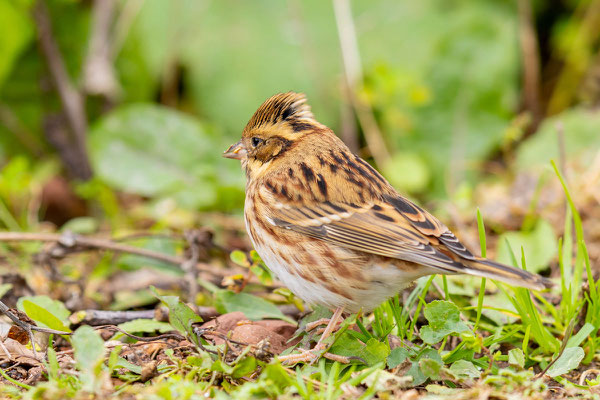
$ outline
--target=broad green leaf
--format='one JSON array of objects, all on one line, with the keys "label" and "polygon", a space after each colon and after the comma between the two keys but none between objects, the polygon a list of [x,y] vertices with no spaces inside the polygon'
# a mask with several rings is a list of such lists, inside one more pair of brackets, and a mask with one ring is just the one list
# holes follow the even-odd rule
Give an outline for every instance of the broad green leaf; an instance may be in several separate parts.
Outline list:
[{"label": "broad green leaf", "polygon": [[215,149],[215,140],[206,134],[200,123],[190,116],[160,106],[149,104],[126,105],[104,116],[91,130],[89,140],[89,150],[94,169],[99,177],[117,189],[146,196],[161,197],[173,197],[183,206],[193,208],[215,204],[217,197],[216,189],[217,165],[221,164],[220,149]]},{"label": "broad green leaf", "polygon": [[50,299],[48,296],[41,295],[39,296],[24,296],[20,298],[17,303],[17,308],[22,311],[23,311],[31,318],[42,325],[48,328],[62,331],[71,332],[71,330],[67,327],[70,325],[69,316],[71,314],[61,301]]},{"label": "broad green leaf", "polygon": [[157,332],[164,333],[170,331],[174,329],[169,323],[158,321],[151,319],[137,319],[135,320],[129,321],[118,325],[121,329],[129,333],[150,333]]},{"label": "broad green leaf", "polygon": [[435,380],[440,379],[440,373],[442,369],[443,364],[436,360],[429,358],[422,358],[418,363],[420,369],[424,376],[430,379]]},{"label": "broad green leaf", "polygon": [[517,348],[509,350],[508,355],[508,360],[509,364],[514,365],[516,365],[522,368],[524,368],[525,362],[525,356],[522,350]]},{"label": "broad green leaf", "polygon": [[567,347],[562,354],[549,369],[546,374],[551,377],[556,377],[565,374],[578,367],[580,363],[583,359],[585,355],[584,350],[580,347]]},{"label": "broad green leaf", "polygon": [[71,330],[59,319],[47,310],[48,309],[43,308],[29,300],[23,300],[22,305],[24,310],[29,317],[35,321],[48,328],[57,330],[65,332],[71,332]]},{"label": "broad green leaf", "polygon": [[169,321],[172,327],[184,335],[189,335],[193,336],[192,324],[198,322],[203,322],[202,318],[197,314],[188,306],[179,300],[179,296],[162,296],[157,293],[155,288],[151,287],[151,289],[156,297],[169,309]]},{"label": "broad green leaf", "polygon": [[217,310],[222,313],[228,313],[236,311],[241,311],[251,320],[259,320],[269,318],[274,318],[284,320],[294,324],[295,321],[286,316],[273,304],[259,297],[246,293],[235,293],[231,291],[222,290],[217,292],[216,301]]},{"label": "broad green leaf", "polygon": [[[439,354],[435,349],[430,348],[423,351],[413,362],[411,367],[406,374],[413,377],[412,385],[415,386],[421,385],[423,383],[430,377],[425,375],[420,366],[420,362],[425,359],[430,359],[434,361],[437,366],[438,364],[440,369],[443,365],[442,359]],[[438,368],[432,364],[426,363],[425,365],[428,372],[434,371]]]},{"label": "broad green leaf", "polygon": [[[541,219],[536,222],[532,230],[525,232],[521,231],[507,232],[502,234],[498,240],[497,257],[498,261],[512,266],[512,258],[510,254],[510,249],[518,249],[523,248],[525,252],[525,258],[527,261],[527,269],[532,272],[538,272],[546,268],[549,264],[556,256],[558,247],[557,243],[557,239],[552,226],[548,221]],[[507,239],[510,244],[510,248],[507,243]]]},{"label": "broad green leaf", "polygon": [[24,296],[20,298],[17,303],[17,308],[22,311],[25,311],[23,307],[23,301],[28,300],[45,309],[57,318],[61,320],[64,324],[68,325],[69,321],[68,319],[71,314],[69,310],[65,307],[63,303],[58,300],[54,300],[44,295],[37,296]]},{"label": "broad green leaf", "polygon": [[388,368],[392,369],[404,362],[408,357],[409,353],[408,352],[405,348],[397,347],[392,350],[387,358],[387,364]]},{"label": "broad green leaf", "polygon": [[428,320],[429,324],[421,328],[420,335],[422,340],[428,344],[436,344],[449,334],[462,332],[469,329],[460,319],[460,312],[457,306],[450,302],[446,301],[433,301],[425,306],[424,313],[425,318]]},{"label": "broad green leaf", "polygon": [[369,339],[366,344],[364,343],[348,333],[344,333],[334,344],[330,349],[330,352],[339,355],[352,357],[352,356],[361,358],[369,367],[385,361],[390,353],[389,349],[385,343],[380,342],[374,338]]},{"label": "broad green leaf", "polygon": [[460,379],[473,379],[481,377],[481,372],[477,368],[472,362],[465,360],[459,360],[450,365],[449,371],[456,377]]}]

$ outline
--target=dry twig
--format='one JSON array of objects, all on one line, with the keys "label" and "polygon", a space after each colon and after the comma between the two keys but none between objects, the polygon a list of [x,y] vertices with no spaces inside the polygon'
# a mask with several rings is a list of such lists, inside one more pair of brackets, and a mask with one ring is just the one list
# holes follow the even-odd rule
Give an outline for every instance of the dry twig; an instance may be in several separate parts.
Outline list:
[{"label": "dry twig", "polygon": [[[55,242],[61,246],[51,251],[51,256],[61,257],[67,254],[67,250],[75,251],[77,246],[86,249],[93,249],[104,250],[127,253],[158,260],[167,263],[180,266],[187,261],[183,258],[162,253],[151,250],[119,243],[112,240],[88,237],[74,234],[69,232],[61,234],[47,233],[11,232],[0,232],[0,242],[21,241],[30,241]],[[232,271],[221,271],[208,264],[198,262],[195,266],[195,270],[222,277],[232,273]]]}]

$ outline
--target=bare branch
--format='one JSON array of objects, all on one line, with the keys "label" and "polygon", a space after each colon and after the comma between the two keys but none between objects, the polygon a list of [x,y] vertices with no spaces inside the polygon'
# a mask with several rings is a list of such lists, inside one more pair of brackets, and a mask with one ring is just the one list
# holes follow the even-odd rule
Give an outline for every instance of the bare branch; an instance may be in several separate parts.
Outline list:
[{"label": "bare branch", "polygon": [[91,177],[92,173],[87,154],[86,144],[87,122],[87,118],[84,103],[84,99],[81,94],[74,86],[69,77],[61,54],[53,35],[51,22],[46,5],[44,0],[38,0],[33,10],[33,15],[37,25],[38,39],[41,51],[46,61],[52,82],[58,93],[62,103],[67,121],[73,135],[73,143],[79,156],[79,168],[70,172],[82,179],[87,179]]},{"label": "bare branch", "polygon": [[[160,307],[159,309],[126,311],[97,310],[91,309],[75,312],[70,319],[72,323],[95,326],[102,325],[117,325],[126,322],[138,319],[153,319],[162,320],[161,314],[168,315],[168,309]],[[214,307],[206,307],[198,306],[196,311],[203,320],[208,320],[219,315]]]}]

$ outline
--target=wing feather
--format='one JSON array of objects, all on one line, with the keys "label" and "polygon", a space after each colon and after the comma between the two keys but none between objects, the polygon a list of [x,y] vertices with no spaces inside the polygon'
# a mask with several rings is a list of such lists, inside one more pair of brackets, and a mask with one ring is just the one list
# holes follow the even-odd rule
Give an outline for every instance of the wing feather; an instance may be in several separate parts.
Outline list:
[{"label": "wing feather", "polygon": [[343,203],[324,202],[308,206],[295,207],[288,205],[280,207],[275,207],[270,219],[273,225],[300,233],[357,251],[413,262],[448,272],[456,271],[462,265],[432,246],[430,239],[413,226],[413,224],[392,206],[384,202],[366,204],[359,208],[352,207]]}]

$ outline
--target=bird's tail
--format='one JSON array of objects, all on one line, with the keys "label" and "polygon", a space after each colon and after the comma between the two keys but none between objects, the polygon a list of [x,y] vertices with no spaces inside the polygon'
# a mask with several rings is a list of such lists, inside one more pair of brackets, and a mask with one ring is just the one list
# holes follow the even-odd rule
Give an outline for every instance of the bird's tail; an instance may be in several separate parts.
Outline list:
[{"label": "bird's tail", "polygon": [[538,290],[542,290],[553,285],[550,280],[539,275],[517,268],[508,266],[497,262],[482,258],[476,258],[473,260],[460,260],[464,266],[460,272],[472,275],[498,280],[513,285]]}]

